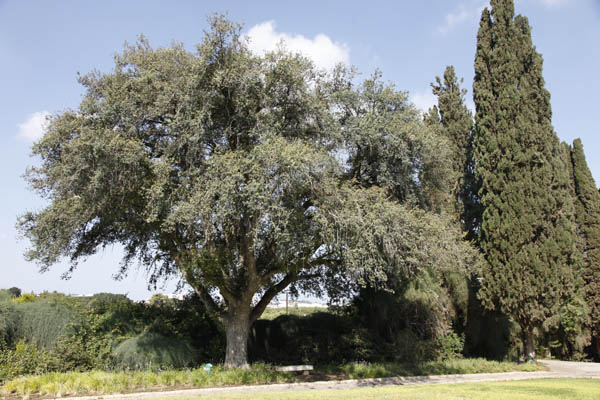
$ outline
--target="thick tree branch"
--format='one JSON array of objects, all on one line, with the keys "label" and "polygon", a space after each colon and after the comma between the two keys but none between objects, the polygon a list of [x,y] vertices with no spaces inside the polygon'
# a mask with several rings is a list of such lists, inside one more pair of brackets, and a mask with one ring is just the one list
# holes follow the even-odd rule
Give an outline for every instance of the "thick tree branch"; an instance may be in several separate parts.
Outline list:
[{"label": "thick tree branch", "polygon": [[251,323],[260,317],[268,305],[274,297],[282,291],[288,286],[292,283],[302,280],[312,279],[317,278],[321,276],[320,274],[298,274],[298,272],[292,272],[287,275],[277,284],[273,286],[268,289],[254,308],[250,316],[250,321]]},{"label": "thick tree branch", "polygon": [[220,316],[222,315],[222,311],[218,304],[214,300],[205,286],[197,282],[197,280],[193,279],[185,268],[180,268],[185,279],[192,287],[201,300],[204,305],[205,305],[209,312],[214,313]]},{"label": "thick tree branch", "polygon": [[253,309],[250,315],[250,323],[254,322],[263,313],[267,306],[276,295],[282,291],[289,285],[299,279],[297,272],[290,272],[278,283],[275,285],[270,287],[263,295],[260,301],[256,305]]}]

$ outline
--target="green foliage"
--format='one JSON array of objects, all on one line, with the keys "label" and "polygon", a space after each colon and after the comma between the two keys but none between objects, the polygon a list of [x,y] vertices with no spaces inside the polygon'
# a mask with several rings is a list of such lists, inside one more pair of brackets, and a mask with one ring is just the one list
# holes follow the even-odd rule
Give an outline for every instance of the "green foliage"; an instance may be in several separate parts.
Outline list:
[{"label": "green foliage", "polygon": [[216,364],[209,376],[203,368],[196,369],[153,371],[99,371],[56,373],[49,373],[41,375],[23,376],[7,381],[0,389],[0,395],[11,397],[37,394],[55,397],[74,395],[95,395],[115,393],[124,393],[133,391],[181,388],[226,386],[291,382],[293,378],[292,374],[273,371],[271,367],[265,364],[252,364],[248,370],[232,369],[226,369]]},{"label": "green foliage", "polygon": [[[368,310],[379,315],[389,313],[387,320],[379,317],[367,318],[366,303],[356,302],[352,311],[343,313],[317,312],[306,316],[288,315],[281,315],[272,320],[259,320],[253,325],[250,337],[250,359],[272,362],[278,364],[294,364],[303,363],[316,364],[341,363],[359,361],[390,361],[408,363],[417,363],[429,360],[442,360],[460,357],[464,347],[464,337],[448,331],[448,325],[436,336],[426,329],[433,328],[422,321],[419,312],[431,313],[431,304],[411,305],[392,300],[383,301],[379,298],[392,295],[386,292],[377,292],[375,296],[371,294],[365,296],[374,307]],[[404,309],[397,311],[395,307]],[[432,320],[431,324],[439,323]]]},{"label": "green foliage", "polygon": [[448,334],[438,339],[437,342],[439,352],[436,358],[440,360],[452,360],[458,358],[462,358],[464,349],[465,339],[464,335],[459,335],[454,332],[449,332]]},{"label": "green foliage", "polygon": [[[469,357],[484,357],[489,359],[498,360],[517,359],[516,349],[512,349],[515,341],[515,324],[504,314],[497,310],[485,310],[477,297],[479,287],[479,283],[475,278],[470,282],[468,314],[468,322],[465,328],[465,354]],[[512,357],[511,351],[515,352],[514,357]]]},{"label": "green foliage", "polygon": [[[134,302],[122,295],[98,294],[88,301],[84,320],[71,326],[69,334],[57,342],[56,352],[68,370],[106,369],[115,366],[122,368],[139,368],[146,365],[161,366],[160,361],[169,366],[194,366],[208,360],[214,363],[222,360],[224,349],[224,338],[221,330],[213,320],[208,316],[199,300],[194,296],[187,296],[183,300],[169,299],[148,304]],[[138,360],[132,359],[132,349],[143,348],[146,354],[140,354]],[[170,352],[177,357],[172,360],[164,355]],[[183,352],[186,358],[180,358]]]},{"label": "green foliage", "polygon": [[529,24],[525,17],[514,15],[513,0],[492,0],[490,9],[483,10],[478,35],[473,90],[476,109],[476,125],[474,141],[474,153],[476,161],[476,174],[480,184],[478,195],[482,209],[481,226],[477,233],[478,243],[486,259],[486,263],[480,274],[482,280],[479,296],[486,307],[499,309],[511,317],[521,327],[526,353],[533,351],[534,328],[548,328],[551,318],[558,314],[560,306],[577,290],[573,272],[577,261],[573,220],[573,208],[569,185],[568,169],[563,159],[559,142],[551,124],[550,94],[544,87],[542,72],[542,58],[532,44]]},{"label": "green foliage", "polygon": [[[34,356],[40,359],[41,365],[45,365],[46,355],[55,361],[61,371],[84,371],[93,369],[128,368],[121,359],[115,360],[115,349],[125,341],[136,338],[135,345],[148,347],[152,365],[157,365],[151,351],[160,355],[169,352],[176,354],[175,350],[180,349],[179,354],[186,353],[185,366],[199,365],[203,361],[209,360],[214,363],[222,361],[224,352],[224,337],[221,329],[208,315],[197,297],[188,295],[184,300],[170,299],[149,304],[133,302],[123,295],[99,294],[89,298],[73,298],[55,293],[45,293],[38,295],[33,303],[18,304],[10,301],[10,293],[0,290],[0,348],[14,354],[16,342],[21,339],[29,346],[36,349]],[[165,365],[180,366],[181,356],[174,361],[166,359]],[[163,341],[154,337],[167,337]],[[172,343],[185,343],[178,347]]]},{"label": "green foliage", "polygon": [[22,292],[21,289],[20,289],[16,287],[12,287],[8,289],[8,291],[14,299],[20,296]]},{"label": "green foliage", "polygon": [[[299,380],[296,375],[274,371],[268,364],[252,364],[248,370],[226,369],[219,365],[212,368],[209,376],[202,368],[189,370],[139,371],[116,371],[106,372],[100,371],[57,373],[48,373],[41,375],[19,377],[5,382],[0,389],[0,395],[11,397],[39,395],[51,397],[60,397],[78,395],[95,395],[179,388],[206,387],[293,382]],[[317,367],[315,371],[319,376],[334,375],[344,378],[371,378],[397,376],[506,372],[522,369],[513,363],[488,361],[482,359],[467,359],[430,362],[411,365],[392,363],[352,363],[334,366],[333,365]],[[535,364],[525,366],[530,370],[540,370],[539,366]]]},{"label": "green foliage", "polygon": [[[451,219],[397,203],[390,203],[384,191],[375,187],[361,190],[350,187],[338,187],[327,200],[323,207],[331,211],[322,217],[322,229],[321,234],[331,246],[332,253],[342,260],[342,271],[327,282],[329,287],[338,290],[329,292],[330,298],[347,296],[350,291],[347,286],[353,286],[354,290],[368,285],[378,288],[388,287],[394,290],[398,282],[407,281],[429,274],[438,275],[448,271],[456,271],[464,273],[477,263],[479,255],[475,249],[463,240],[462,233]],[[388,280],[392,282],[390,287]]]},{"label": "green foliage", "polygon": [[[51,350],[60,337],[67,335],[71,325],[82,318],[82,310],[81,305],[77,299],[67,297],[60,294],[43,293],[39,295],[29,294],[23,294],[19,297],[9,300],[11,296],[8,291],[2,291],[0,295],[0,347],[14,348],[18,340],[22,340],[41,349]],[[18,300],[25,296],[26,300]]]},{"label": "green foliage", "polygon": [[51,353],[45,350],[39,350],[35,345],[29,344],[24,341],[20,340],[16,345],[15,349],[0,349],[0,383],[7,380],[23,375],[40,374],[60,370],[61,367],[58,359]]},{"label": "green foliage", "polygon": [[167,337],[154,333],[144,333],[135,337],[126,340],[120,343],[113,351],[115,367],[125,369],[134,369],[147,370],[167,368],[183,368],[191,366],[195,363],[195,356],[190,345],[181,339]]},{"label": "green foliage", "polygon": [[450,213],[462,225],[464,230],[468,232],[473,230],[472,216],[474,204],[472,200],[473,173],[472,164],[473,117],[471,111],[465,106],[464,99],[466,89],[461,88],[462,80],[457,78],[453,66],[447,66],[443,76],[443,82],[440,77],[436,77],[436,82],[431,84],[434,94],[438,99],[438,104],[432,108],[425,117],[425,122],[441,136],[447,139],[449,150],[448,160],[450,172],[448,180],[447,199],[441,199],[436,208]]},{"label": "green foliage", "polygon": [[407,93],[397,90],[393,85],[381,83],[381,73],[377,72],[356,87],[349,83],[342,89],[334,93],[341,106],[342,130],[345,151],[348,155],[346,176],[366,188],[374,186],[384,188],[388,194],[401,203],[431,208],[431,198],[444,191],[448,172],[446,164],[448,155],[447,142],[440,136],[423,126],[419,111],[408,101]]},{"label": "green foliage", "polygon": [[[250,52],[239,26],[217,15],[195,52],[187,52],[182,44],[154,50],[142,36],[135,45],[126,45],[110,73],[93,72],[78,79],[87,92],[78,108],[53,116],[44,135],[33,147],[33,154],[41,158],[41,166],[28,169],[27,180],[50,204],[39,212],[26,213],[18,220],[21,233],[32,242],[26,257],[39,263],[43,271],[62,259],[70,260],[72,273],[78,262],[104,246],[119,243],[124,249],[123,274],[136,259],[147,266],[151,284],[168,275],[182,276],[193,288],[210,312],[215,314],[229,331],[228,339],[242,337],[232,332],[237,328],[246,333],[274,296],[292,284],[294,289],[319,293],[336,275],[357,277],[358,282],[381,280],[383,266],[404,271],[422,267],[419,263],[436,266],[444,256],[453,261],[461,257],[464,248],[456,244],[454,233],[446,234],[445,222],[396,204],[398,201],[425,206],[426,194],[440,190],[445,174],[445,142],[425,127],[405,93],[381,82],[379,74],[353,87],[353,74],[340,66],[330,73],[317,70],[308,59],[280,50],[258,57]],[[226,365],[240,366],[246,363],[245,339],[229,343]],[[419,219],[427,222],[417,232],[446,238],[436,247],[436,239],[423,246],[422,235],[415,234]],[[384,210],[381,218],[365,219]],[[413,220],[409,227],[398,221]],[[384,190],[375,195],[377,185]]]},{"label": "green foliage", "polygon": [[560,309],[559,313],[560,323],[555,329],[551,331],[549,337],[552,338],[549,345],[552,355],[560,359],[573,360],[580,360],[586,357],[584,350],[590,343],[590,330],[589,332],[590,320],[588,307],[585,301],[580,297],[575,297],[563,305]]},{"label": "green foliage", "polygon": [[90,314],[86,314],[85,318],[81,321],[70,326],[69,335],[59,338],[55,346],[54,351],[60,359],[61,363],[67,371],[84,371],[94,369],[106,369],[111,367],[112,363],[112,350],[123,337],[110,332],[106,332],[103,328],[104,321],[102,315]]},{"label": "green foliage", "polygon": [[8,348],[12,347],[16,343],[21,323],[21,315],[17,310],[17,305],[11,301],[12,295],[9,291],[0,290],[0,349]]},{"label": "green foliage", "polygon": [[570,154],[570,159],[572,163],[572,177],[574,189],[575,216],[577,227],[578,239],[577,244],[583,255],[582,271],[584,298],[589,308],[590,322],[592,341],[591,354],[596,360],[600,360],[600,195],[586,161],[582,143],[580,139],[575,139]]},{"label": "green foliage", "polygon": [[317,312],[305,317],[301,317],[293,315],[282,315],[271,321],[265,320],[259,320],[254,324],[251,335],[250,355],[253,359],[273,362],[277,364],[293,364],[304,363],[315,364],[331,362],[340,362],[371,359],[375,357],[376,345],[366,329],[354,326],[352,317],[322,312]]},{"label": "green foliage", "polygon": [[51,349],[54,345],[57,339],[67,334],[69,330],[70,324],[74,323],[80,319],[82,310],[80,309],[79,305],[65,297],[61,298],[44,298],[39,296],[34,302],[26,302],[18,305],[17,310],[21,316],[19,327],[17,335],[28,342],[35,345],[40,348]]},{"label": "green foliage", "polygon": [[443,337],[450,330],[451,324],[450,315],[452,311],[447,292],[437,283],[430,279],[422,279],[418,284],[410,284],[404,288],[397,288],[395,294],[385,291],[363,290],[354,303],[357,309],[357,313],[363,324],[368,327],[381,338],[389,342],[394,342],[398,334],[405,330],[409,330],[418,338],[425,340]]}]

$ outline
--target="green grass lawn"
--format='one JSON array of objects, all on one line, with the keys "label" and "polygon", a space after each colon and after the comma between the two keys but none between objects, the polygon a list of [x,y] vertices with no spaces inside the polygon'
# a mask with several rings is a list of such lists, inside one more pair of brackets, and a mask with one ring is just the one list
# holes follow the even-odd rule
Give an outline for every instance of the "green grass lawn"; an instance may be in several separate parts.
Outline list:
[{"label": "green grass lawn", "polygon": [[272,320],[282,315],[292,315],[304,317],[319,312],[328,312],[328,309],[323,307],[305,307],[289,306],[287,313],[285,307],[281,307],[277,308],[267,307],[259,319],[268,320]]},{"label": "green grass lawn", "polygon": [[156,390],[168,390],[217,386],[298,382],[310,380],[369,378],[400,376],[455,374],[539,370],[541,365],[518,365],[514,363],[490,361],[482,359],[458,359],[445,361],[423,363],[412,366],[390,363],[352,363],[338,366],[318,367],[309,378],[292,374],[275,372],[268,364],[254,364],[250,370],[239,370],[225,369],[221,366],[215,366],[209,375],[202,369],[187,370],[145,371],[116,371],[112,372],[100,371],[57,373],[51,373],[19,377],[5,382],[0,387],[0,397],[28,396],[33,395],[55,396],[121,393],[126,392]]},{"label": "green grass lawn", "polygon": [[[181,398],[169,398],[169,400],[188,400],[209,398],[213,399],[294,400],[299,399],[352,400],[387,399],[420,400],[442,399],[447,400],[552,400],[596,400],[600,399],[600,380],[586,379],[542,379],[538,380],[503,382],[435,385],[373,388],[348,390],[323,390],[292,392],[258,393],[222,395],[211,395]],[[161,398],[156,400],[167,400],[167,398]]]}]

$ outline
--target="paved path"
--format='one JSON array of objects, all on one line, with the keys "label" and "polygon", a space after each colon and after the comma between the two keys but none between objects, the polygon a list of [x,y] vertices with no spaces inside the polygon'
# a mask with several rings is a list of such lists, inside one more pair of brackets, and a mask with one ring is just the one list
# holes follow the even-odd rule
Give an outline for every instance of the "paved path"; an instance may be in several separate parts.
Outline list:
[{"label": "paved path", "polygon": [[91,400],[95,399],[112,400],[136,400],[175,397],[191,397],[204,395],[208,396],[219,394],[296,391],[355,389],[360,388],[378,387],[392,385],[413,385],[459,383],[526,380],[546,378],[587,378],[600,379],[600,363],[569,362],[550,360],[539,361],[548,367],[550,371],[528,372],[519,372],[449,375],[364,379],[302,383],[261,385],[192,389],[163,392],[150,392],[82,397],[71,397],[65,399],[72,400]]}]

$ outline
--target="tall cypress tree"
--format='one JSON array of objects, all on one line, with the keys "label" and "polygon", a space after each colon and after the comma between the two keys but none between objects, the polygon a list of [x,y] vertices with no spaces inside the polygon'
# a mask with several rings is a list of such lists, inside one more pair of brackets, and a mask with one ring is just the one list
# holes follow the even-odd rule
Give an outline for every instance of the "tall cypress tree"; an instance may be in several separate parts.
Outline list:
[{"label": "tall cypress tree", "polygon": [[[448,188],[439,207],[452,216],[465,232],[471,231],[470,217],[473,206],[469,194],[472,180],[472,170],[470,161],[472,157],[473,118],[471,111],[466,107],[464,100],[466,89],[461,88],[462,79],[458,79],[453,66],[447,66],[441,79],[438,75],[431,85],[433,94],[437,96],[438,102],[437,106],[433,106],[425,117],[425,123],[429,126],[439,135],[446,138],[448,145],[448,159],[450,166],[449,171]],[[454,329],[460,332],[466,328],[470,293],[467,276],[461,272],[448,271],[444,273],[442,285],[448,292],[455,312],[453,321]]]},{"label": "tall cypress tree", "polygon": [[486,307],[499,309],[510,317],[520,326],[525,354],[534,356],[534,328],[546,328],[550,321],[555,320],[560,307],[573,292],[574,229],[572,221],[572,201],[569,191],[568,169],[561,155],[560,144],[551,124],[550,94],[544,87],[542,72],[542,58],[532,45],[528,18],[514,15],[514,4],[512,0],[491,0],[491,9],[483,10],[478,33],[473,90],[476,109],[474,151],[481,209],[481,224],[477,232],[478,243],[486,259],[481,275],[480,299]]},{"label": "tall cypress tree", "polygon": [[457,77],[453,66],[447,66],[442,78],[436,76],[435,83],[431,84],[433,93],[438,99],[438,105],[431,109],[425,119],[426,123],[447,139],[450,147],[449,156],[451,167],[449,197],[445,208],[462,224],[464,229],[468,231],[469,227],[467,222],[469,218],[465,218],[465,213],[472,209],[469,199],[467,187],[470,187],[471,175],[470,162],[472,151],[473,115],[463,102],[466,94],[466,89],[461,88],[462,80]]},{"label": "tall cypress tree", "polygon": [[573,143],[571,154],[575,199],[574,203],[578,237],[578,246],[583,256],[582,275],[584,282],[584,296],[589,309],[591,323],[592,343],[591,354],[596,360],[600,359],[600,195],[586,161],[581,140],[577,138]]}]

